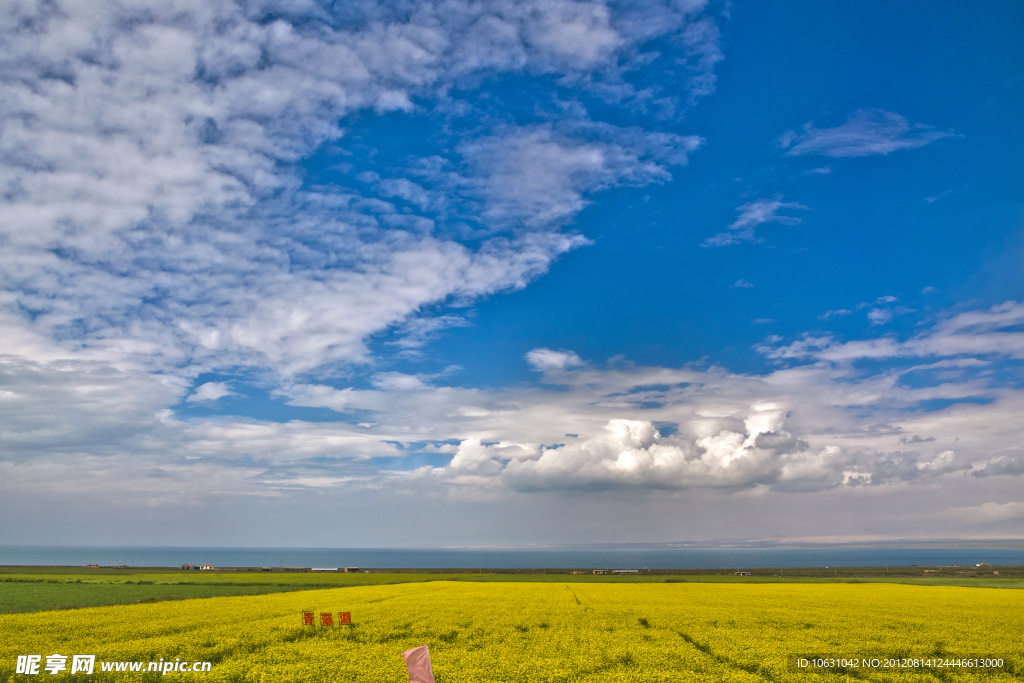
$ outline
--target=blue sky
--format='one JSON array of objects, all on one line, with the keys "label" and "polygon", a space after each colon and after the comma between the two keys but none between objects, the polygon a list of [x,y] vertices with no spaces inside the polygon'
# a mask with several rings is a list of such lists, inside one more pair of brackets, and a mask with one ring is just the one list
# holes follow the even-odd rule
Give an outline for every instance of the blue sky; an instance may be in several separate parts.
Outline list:
[{"label": "blue sky", "polygon": [[479,545],[737,539],[1019,538],[1024,518],[1021,361],[1024,356],[1024,160],[1021,8],[1013,2],[985,6],[791,3],[442,1],[393,3],[194,3],[172,0],[98,7],[27,5],[6,9],[1,177],[6,188],[0,270],[4,413],[3,514],[27,520],[0,542],[304,545]]}]

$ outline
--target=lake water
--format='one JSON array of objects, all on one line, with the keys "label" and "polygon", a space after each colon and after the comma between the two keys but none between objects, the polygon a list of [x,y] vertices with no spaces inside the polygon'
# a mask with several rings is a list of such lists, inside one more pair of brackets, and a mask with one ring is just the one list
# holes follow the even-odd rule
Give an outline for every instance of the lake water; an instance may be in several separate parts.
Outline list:
[{"label": "lake water", "polygon": [[81,566],[91,564],[148,567],[175,567],[184,564],[211,564],[224,567],[251,566],[403,568],[407,569],[460,568],[484,570],[490,568],[610,568],[690,569],[707,568],[734,569],[801,567],[905,566],[972,565],[983,562],[995,565],[1024,565],[1024,549],[885,547],[629,548],[427,549],[373,549],[158,547],[0,546],[0,565],[38,565]]}]

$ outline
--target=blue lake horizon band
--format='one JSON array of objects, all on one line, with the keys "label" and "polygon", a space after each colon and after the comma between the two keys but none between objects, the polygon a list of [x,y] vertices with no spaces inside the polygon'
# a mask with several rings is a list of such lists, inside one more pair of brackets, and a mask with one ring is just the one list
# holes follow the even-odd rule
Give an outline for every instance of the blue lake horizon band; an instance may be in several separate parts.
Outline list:
[{"label": "blue lake horizon band", "polygon": [[829,567],[930,566],[1019,565],[1024,564],[1024,548],[904,547],[785,547],[731,548],[727,547],[581,548],[509,548],[505,549],[449,548],[249,548],[94,546],[0,546],[0,566],[84,566],[88,565],[177,568],[185,564],[209,564],[219,567],[350,567],[406,569],[410,570],[455,568],[471,570],[618,567],[659,569]]}]

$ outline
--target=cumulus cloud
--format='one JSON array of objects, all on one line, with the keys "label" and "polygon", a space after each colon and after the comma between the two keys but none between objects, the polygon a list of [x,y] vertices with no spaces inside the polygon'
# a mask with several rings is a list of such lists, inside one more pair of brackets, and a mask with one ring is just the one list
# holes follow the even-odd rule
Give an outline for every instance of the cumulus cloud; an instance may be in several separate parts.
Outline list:
[{"label": "cumulus cloud", "polygon": [[187,397],[186,401],[190,402],[211,401],[215,401],[226,396],[236,395],[225,382],[208,382],[197,387],[195,391]]},{"label": "cumulus cloud", "polygon": [[800,132],[788,131],[780,136],[779,143],[787,156],[820,155],[835,157],[854,157],[876,155],[887,155],[895,151],[922,147],[952,134],[923,124],[912,124],[902,115],[880,109],[859,109],[851,114],[843,124],[828,128],[817,128],[809,121]]},{"label": "cumulus cloud", "polygon": [[536,457],[538,449],[532,445],[503,442],[485,445],[478,439],[472,438],[463,441],[459,444],[448,468],[459,473],[467,472],[492,475],[500,473],[506,461],[512,460],[527,459]]},{"label": "cumulus cloud", "polygon": [[498,459],[489,459],[489,466],[513,489],[526,492],[543,490],[640,488],[657,489],[718,488],[733,490],[759,488],[783,491],[815,491],[843,486],[879,485],[920,480],[969,469],[971,465],[957,460],[951,449],[927,458],[917,452],[862,450],[853,451],[832,445],[817,449],[784,429],[786,411],[778,404],[755,404],[749,407],[739,430],[723,429],[717,433],[691,432],[697,438],[663,438],[651,421],[611,420],[605,426],[606,434],[571,444],[542,450],[539,457],[512,458],[502,470]]},{"label": "cumulus cloud", "polygon": [[1006,455],[1000,455],[990,459],[979,468],[972,472],[972,475],[976,477],[985,477],[1005,475],[1015,476],[1024,474],[1024,450],[1018,449],[1019,452]]},{"label": "cumulus cloud", "polygon": [[781,223],[787,225],[795,225],[801,223],[801,218],[777,214],[781,209],[807,209],[807,207],[795,202],[783,202],[780,196],[770,200],[764,199],[746,203],[738,207],[739,217],[728,227],[731,232],[723,232],[704,240],[702,247],[716,247],[736,244],[742,242],[760,242],[764,240],[755,234],[755,227],[767,223]]},{"label": "cumulus cloud", "polygon": [[578,355],[570,351],[557,351],[543,348],[539,348],[530,351],[526,355],[526,359],[533,368],[540,371],[557,370],[562,370],[583,365],[583,362]]},{"label": "cumulus cloud", "polygon": [[[1024,404],[1022,392],[994,383],[988,370],[998,357],[966,357],[965,348],[996,348],[1004,359],[1013,351],[1018,311],[1007,305],[960,314],[939,322],[900,352],[905,362],[866,373],[855,364],[859,354],[834,355],[836,343],[813,343],[810,338],[780,347],[777,335],[761,350],[770,357],[802,361],[763,376],[742,376],[716,369],[704,370],[585,364],[572,352],[537,349],[527,358],[536,369],[557,373],[558,392],[539,389],[476,390],[439,387],[412,396],[309,387],[295,389],[290,395],[293,404],[374,410],[401,416],[390,419],[426,439],[462,435],[453,463],[431,469],[431,485],[458,488],[499,485],[513,491],[645,489],[649,490],[709,489],[796,492],[899,486],[970,474],[976,477],[1018,476],[1024,469],[1024,451],[1005,449],[1024,435],[1013,416]],[[958,347],[938,338],[948,335],[989,338],[984,347],[976,341]],[[942,411],[921,408],[935,399],[949,403]],[[559,443],[566,434],[575,435],[569,443]]]}]

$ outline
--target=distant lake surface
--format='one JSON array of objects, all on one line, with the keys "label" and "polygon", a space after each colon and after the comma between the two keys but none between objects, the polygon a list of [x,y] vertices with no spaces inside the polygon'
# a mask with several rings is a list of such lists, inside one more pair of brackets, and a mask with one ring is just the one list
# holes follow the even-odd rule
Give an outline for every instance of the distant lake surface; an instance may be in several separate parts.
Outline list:
[{"label": "distant lake surface", "polygon": [[409,569],[462,568],[480,570],[502,568],[622,568],[687,569],[710,568],[734,569],[801,567],[908,566],[971,565],[986,562],[992,565],[1024,565],[1024,549],[880,547],[632,548],[424,549],[229,548],[208,547],[0,546],[0,565],[38,565],[81,566],[91,564],[145,567],[177,567],[183,564],[211,564],[224,567],[251,566],[403,568]]}]

